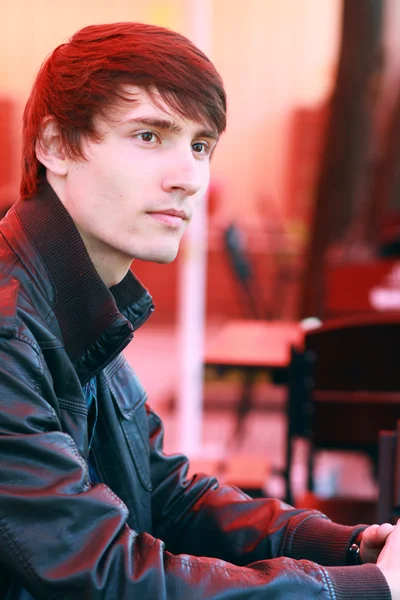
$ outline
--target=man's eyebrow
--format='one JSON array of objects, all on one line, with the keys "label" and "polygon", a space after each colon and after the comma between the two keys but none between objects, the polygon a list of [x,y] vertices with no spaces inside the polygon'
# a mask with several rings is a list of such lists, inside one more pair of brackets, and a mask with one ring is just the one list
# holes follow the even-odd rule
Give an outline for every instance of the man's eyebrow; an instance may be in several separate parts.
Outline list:
[{"label": "man's eyebrow", "polygon": [[[156,117],[147,117],[143,116],[143,117],[130,118],[123,122],[123,124],[130,124],[147,126],[165,130],[177,134],[182,133],[183,129],[177,122],[166,118]],[[205,137],[219,140],[219,135],[214,129],[208,129],[202,128],[194,132],[194,137]]]}]

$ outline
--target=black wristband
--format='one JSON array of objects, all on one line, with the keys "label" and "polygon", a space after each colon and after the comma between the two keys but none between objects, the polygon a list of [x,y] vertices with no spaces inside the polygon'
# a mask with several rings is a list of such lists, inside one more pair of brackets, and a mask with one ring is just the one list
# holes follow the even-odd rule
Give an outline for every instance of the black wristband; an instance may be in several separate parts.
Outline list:
[{"label": "black wristband", "polygon": [[348,553],[349,558],[348,563],[350,565],[358,565],[362,564],[362,563],[360,555],[360,548],[358,544],[354,543],[350,546]]},{"label": "black wristband", "polygon": [[360,550],[363,532],[360,532],[356,537],[354,541],[351,545],[348,552],[348,565],[359,565],[363,564],[361,559]]}]

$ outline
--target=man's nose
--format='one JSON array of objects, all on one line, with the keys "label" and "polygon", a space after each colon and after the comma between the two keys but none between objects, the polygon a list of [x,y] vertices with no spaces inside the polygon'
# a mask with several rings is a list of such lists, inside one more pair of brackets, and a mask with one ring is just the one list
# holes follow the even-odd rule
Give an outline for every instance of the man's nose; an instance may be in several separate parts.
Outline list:
[{"label": "man's nose", "polygon": [[201,175],[201,170],[195,158],[191,152],[190,155],[183,156],[182,154],[174,159],[171,159],[164,175],[162,186],[165,191],[170,192],[180,190],[186,195],[189,196],[194,194],[199,191],[203,183],[203,179]]}]

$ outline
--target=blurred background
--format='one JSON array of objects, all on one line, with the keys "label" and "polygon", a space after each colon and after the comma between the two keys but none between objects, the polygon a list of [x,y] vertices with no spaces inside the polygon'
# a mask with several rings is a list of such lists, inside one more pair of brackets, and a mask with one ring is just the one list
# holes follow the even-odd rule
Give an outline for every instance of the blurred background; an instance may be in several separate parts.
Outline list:
[{"label": "blurred background", "polygon": [[[133,271],[152,292],[157,311],[125,353],[148,390],[150,404],[162,415],[166,424],[166,450],[185,450],[201,468],[209,468],[241,486],[252,463],[256,485],[262,492],[284,496],[283,476],[287,430],[287,387],[263,363],[251,381],[251,400],[245,398],[248,370],[252,357],[284,349],[286,365],[291,343],[297,340],[298,328],[281,337],[282,327],[296,325],[311,317],[321,320],[340,316],[399,310],[400,306],[400,113],[400,0],[246,0],[69,0],[68,4],[45,0],[2,0],[0,10],[0,205],[2,215],[18,197],[21,114],[36,73],[45,56],[77,30],[89,24],[130,20],[162,25],[187,35],[209,55],[223,78],[228,96],[228,128],[213,159],[209,196],[198,225],[192,224],[179,257],[169,266],[134,261]],[[366,456],[351,457],[322,454],[316,465],[316,487],[321,496],[352,495],[372,500],[378,491]],[[305,490],[305,455],[301,439],[294,458],[293,485],[297,497]],[[228,348],[232,352],[249,351],[247,358],[217,357]]]}]

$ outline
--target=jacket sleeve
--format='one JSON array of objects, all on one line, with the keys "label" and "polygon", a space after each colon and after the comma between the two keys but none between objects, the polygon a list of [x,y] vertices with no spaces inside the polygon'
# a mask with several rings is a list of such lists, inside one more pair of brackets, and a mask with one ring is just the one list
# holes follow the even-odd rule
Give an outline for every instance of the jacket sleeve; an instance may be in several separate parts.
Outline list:
[{"label": "jacket sleeve", "polygon": [[[279,558],[238,566],[217,558],[203,558],[184,553],[178,555],[167,549],[162,540],[145,533],[138,534],[126,526],[128,512],[122,501],[104,484],[90,486],[86,465],[70,436],[62,432],[49,390],[52,384],[39,349],[17,322],[13,336],[0,336],[0,566],[0,580],[11,576],[14,586],[20,585],[38,599],[60,600],[103,599],[133,600],[137,598],[156,600],[244,600],[268,598],[279,600],[316,598],[342,600],[351,587],[353,600],[390,598],[384,578],[376,567],[367,565],[347,570],[323,568],[310,561]],[[174,463],[159,470],[156,504],[171,497],[167,516],[171,522],[165,533],[170,541],[174,518],[189,524],[199,505],[208,504],[210,518],[216,520],[219,491],[214,484],[203,484],[205,494],[187,492],[186,510],[178,512],[172,506],[171,487],[163,493],[163,480],[172,484]],[[227,489],[224,512],[232,514],[232,519],[224,518],[226,529],[236,528],[239,520],[251,526],[251,518],[262,518],[263,511],[248,512],[249,500]],[[267,511],[265,532],[275,540],[271,526],[277,527],[284,516],[283,506],[272,505]],[[26,597],[15,589],[8,597]],[[244,545],[251,546],[251,534]],[[291,545],[289,529],[286,544]],[[240,517],[240,503],[245,509]],[[166,460],[159,454],[158,463]],[[207,514],[200,521],[205,524]]]},{"label": "jacket sleeve", "polygon": [[[296,509],[277,499],[272,498],[252,499],[237,488],[218,484],[217,480],[200,473],[190,479],[186,477],[189,465],[187,457],[183,455],[166,455],[163,451],[164,428],[161,420],[148,405],[147,409],[149,422],[155,534],[164,540],[167,549],[174,553],[185,553],[222,559],[239,566],[253,565],[259,561],[269,565],[278,564],[277,558],[296,559],[282,561],[289,571],[297,566],[299,560],[311,561],[332,569],[325,569],[334,583],[336,597],[341,598],[341,585],[345,583],[345,598],[353,596],[360,584],[352,579],[355,575],[354,568],[347,566],[349,547],[356,537],[366,526],[348,527],[334,523],[323,514],[314,510]],[[381,580],[380,572],[373,574],[372,570],[379,570],[374,565],[363,565],[363,577],[367,577],[369,582],[362,590],[366,598],[373,597],[375,592],[369,586],[374,580],[384,598],[391,598],[386,582]],[[357,575],[361,575],[360,567],[356,567]],[[372,569],[366,576],[367,568]]]},{"label": "jacket sleeve", "polygon": [[343,566],[347,564],[349,547],[356,537],[366,526],[349,527],[334,523],[321,513],[314,510],[296,509],[277,499],[272,498],[252,499],[236,487],[217,484],[217,480],[200,473],[195,475],[190,481],[186,477],[189,465],[187,457],[183,455],[166,455],[163,451],[163,439],[164,429],[162,420],[147,406],[149,421],[153,494],[153,514],[157,516],[155,523],[156,534],[166,542],[168,548],[175,552],[186,552],[197,555],[215,556],[239,565],[245,565],[251,562],[282,556],[312,560],[326,566]]}]

